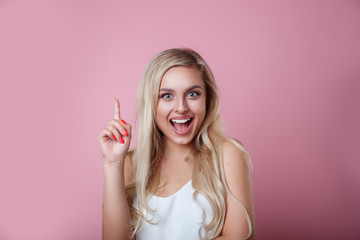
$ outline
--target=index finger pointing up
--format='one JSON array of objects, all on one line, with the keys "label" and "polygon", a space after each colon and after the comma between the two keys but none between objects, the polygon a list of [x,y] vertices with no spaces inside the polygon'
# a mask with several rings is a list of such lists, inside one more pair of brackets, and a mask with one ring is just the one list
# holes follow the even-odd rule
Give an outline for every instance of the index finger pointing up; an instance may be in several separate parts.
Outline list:
[{"label": "index finger pointing up", "polygon": [[116,119],[120,121],[121,117],[120,116],[120,104],[118,99],[116,98],[114,98],[115,108],[114,119]]}]

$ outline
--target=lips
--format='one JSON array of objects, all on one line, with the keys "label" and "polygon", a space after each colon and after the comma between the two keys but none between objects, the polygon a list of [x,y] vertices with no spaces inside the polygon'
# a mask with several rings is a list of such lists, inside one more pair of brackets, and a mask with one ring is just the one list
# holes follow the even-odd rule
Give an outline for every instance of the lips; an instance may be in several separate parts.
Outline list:
[{"label": "lips", "polygon": [[175,133],[179,135],[183,135],[187,134],[190,130],[192,126],[193,122],[193,118],[189,116],[182,116],[180,117],[175,117],[170,120],[170,122]]}]

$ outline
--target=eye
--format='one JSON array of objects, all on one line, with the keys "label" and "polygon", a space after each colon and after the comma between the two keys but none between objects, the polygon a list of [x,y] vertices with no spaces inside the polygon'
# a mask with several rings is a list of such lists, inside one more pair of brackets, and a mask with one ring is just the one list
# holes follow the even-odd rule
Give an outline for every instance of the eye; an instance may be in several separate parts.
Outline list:
[{"label": "eye", "polygon": [[166,94],[163,94],[159,97],[161,98],[168,99],[172,98],[172,94],[168,93],[164,93]]},{"label": "eye", "polygon": [[200,93],[196,92],[189,92],[188,95],[188,97],[192,97],[192,98],[196,97],[200,95]]}]

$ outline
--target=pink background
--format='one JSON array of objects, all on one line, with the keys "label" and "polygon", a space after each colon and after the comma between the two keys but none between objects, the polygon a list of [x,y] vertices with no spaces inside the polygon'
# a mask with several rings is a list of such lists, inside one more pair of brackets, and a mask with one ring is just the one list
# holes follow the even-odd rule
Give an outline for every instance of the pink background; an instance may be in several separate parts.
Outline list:
[{"label": "pink background", "polygon": [[102,189],[102,159],[97,140],[97,136],[113,117],[113,97],[120,98],[122,115],[125,120],[134,124],[135,93],[144,67],[152,56],[162,50],[173,47],[190,47],[202,54],[212,68],[220,90],[222,105],[221,111],[228,135],[242,141],[252,156],[254,168],[253,178],[255,199],[257,239],[360,239],[360,162],[360,106],[360,2],[355,0],[274,1],[149,1],[19,1],[1,0],[0,5],[0,94],[1,114],[0,137],[1,145],[0,186],[0,240],[26,240],[101,239]]}]

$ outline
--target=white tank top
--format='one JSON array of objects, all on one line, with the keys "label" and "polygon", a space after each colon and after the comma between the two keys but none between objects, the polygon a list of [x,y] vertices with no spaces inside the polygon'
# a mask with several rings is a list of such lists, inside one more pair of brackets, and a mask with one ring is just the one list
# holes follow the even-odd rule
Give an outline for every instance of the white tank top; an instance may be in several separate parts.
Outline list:
[{"label": "white tank top", "polygon": [[[172,195],[168,197],[160,197],[152,195],[149,200],[148,204],[151,209],[155,210],[154,214],[149,213],[144,215],[150,220],[154,217],[152,222],[158,223],[156,224],[150,224],[143,219],[141,221],[141,225],[142,229],[136,233],[136,240],[193,240],[206,239],[205,229],[203,226],[207,224],[211,221],[212,215],[211,206],[205,197],[199,193],[197,196],[198,204],[193,198],[194,189],[192,185],[192,180],[185,184],[182,188]],[[135,197],[132,205],[138,210],[137,198]],[[204,224],[200,224],[203,220],[203,213],[207,214]]]}]

